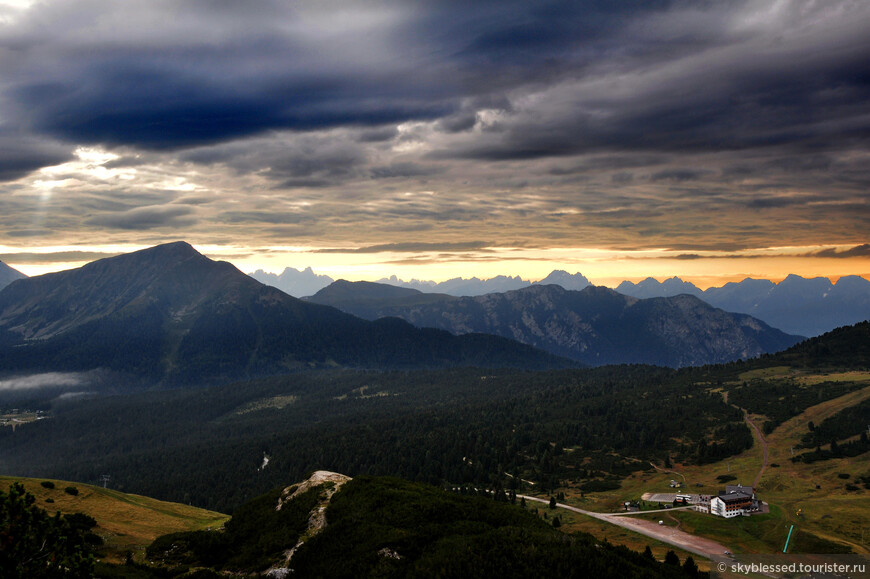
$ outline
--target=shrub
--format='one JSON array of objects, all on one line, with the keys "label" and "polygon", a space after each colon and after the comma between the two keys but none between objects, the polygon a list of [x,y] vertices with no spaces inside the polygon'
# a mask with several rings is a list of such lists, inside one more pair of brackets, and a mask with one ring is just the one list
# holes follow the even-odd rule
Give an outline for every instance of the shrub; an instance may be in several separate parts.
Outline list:
[{"label": "shrub", "polygon": [[79,492],[77,488],[73,486],[69,486],[64,489],[66,493],[75,496],[79,494]]},{"label": "shrub", "polygon": [[0,525],[4,536],[3,547],[0,551],[0,577],[93,577],[93,557],[85,551],[82,537],[65,519],[58,516],[53,517],[35,505],[36,499],[19,483],[14,483],[7,493],[0,491]]},{"label": "shrub", "polygon": [[593,480],[583,483],[580,487],[583,492],[605,492],[618,489],[622,486],[619,480],[608,480]]},{"label": "shrub", "polygon": [[41,481],[41,486],[47,489],[53,489],[55,488],[55,484],[51,481]]},{"label": "shrub", "polygon": [[848,479],[850,478],[850,474],[848,473],[838,473],[837,476],[841,479]]}]

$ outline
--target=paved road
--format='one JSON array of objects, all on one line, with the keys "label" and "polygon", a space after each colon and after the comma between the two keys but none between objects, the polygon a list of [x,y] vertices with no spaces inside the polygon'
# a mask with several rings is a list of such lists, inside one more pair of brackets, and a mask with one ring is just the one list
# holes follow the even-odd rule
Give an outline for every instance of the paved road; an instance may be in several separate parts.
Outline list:
[{"label": "paved road", "polygon": [[[557,507],[562,508],[598,519],[633,531],[650,537],[692,553],[707,558],[721,558],[728,548],[714,541],[696,536],[673,527],[661,526],[655,522],[626,516],[637,513],[601,513],[581,509],[557,502]],[[549,504],[548,500],[519,494],[528,500]],[[646,513],[653,512],[671,512],[676,509],[663,510],[659,511],[645,511]]]}]

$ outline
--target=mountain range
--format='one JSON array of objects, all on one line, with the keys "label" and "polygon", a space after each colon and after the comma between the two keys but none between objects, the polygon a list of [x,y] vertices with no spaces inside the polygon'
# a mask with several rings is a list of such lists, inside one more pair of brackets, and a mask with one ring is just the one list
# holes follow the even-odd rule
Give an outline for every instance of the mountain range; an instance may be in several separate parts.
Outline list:
[{"label": "mountain range", "polygon": [[[571,274],[562,270],[554,270],[545,278],[536,282],[525,280],[518,276],[507,276],[501,275],[486,279],[474,277],[468,279],[459,277],[440,282],[417,280],[404,281],[394,275],[387,278],[383,278],[374,283],[386,284],[398,287],[413,289],[426,293],[439,293],[457,296],[475,296],[489,293],[510,291],[536,285],[556,284],[571,290],[578,290],[592,284],[580,273]],[[310,267],[301,271],[288,267],[279,275],[267,272],[261,269],[249,274],[262,283],[276,287],[295,297],[311,296],[336,281],[330,276],[315,274]]]},{"label": "mountain range", "polygon": [[280,274],[275,274],[259,269],[249,275],[261,283],[275,287],[294,297],[302,297],[312,295],[335,281],[330,276],[315,274],[310,266],[301,271],[288,267]]},{"label": "mountain range", "polygon": [[[738,283],[733,282],[704,290],[675,276],[662,282],[650,277],[638,283],[624,281],[616,287],[616,291],[637,298],[671,297],[683,294],[693,295],[713,306],[727,311],[752,315],[771,326],[795,335],[816,336],[836,328],[870,319],[870,281],[858,276],[843,276],[835,284],[826,278],[806,279],[793,274],[778,283],[762,279],[748,278]],[[476,296],[522,289],[536,285],[558,285],[568,290],[580,290],[592,284],[581,274],[555,270],[542,280],[534,282],[511,276],[499,276],[489,279],[469,278],[455,278],[442,282],[413,280],[406,282],[394,276],[376,282],[425,292],[457,296]],[[251,275],[263,283],[271,285],[297,297],[310,296],[334,282],[329,276],[315,274],[309,267],[302,271],[288,268],[279,276],[259,270]]]},{"label": "mountain range", "polygon": [[423,293],[416,290],[369,282],[349,282],[340,280],[307,299],[312,302],[332,306],[366,319],[399,317],[419,327],[439,328],[459,335],[471,332],[489,333],[509,338],[591,365],[642,363],[678,367],[727,362],[782,350],[800,341],[801,337],[788,335],[748,315],[728,313],[707,304],[694,296],[682,295],[666,298],[637,299],[603,287],[589,286],[580,291],[569,291],[557,285],[534,285],[519,290],[468,297]]},{"label": "mountain range", "polygon": [[22,273],[2,262],[0,262],[0,289],[2,289],[14,281],[27,277]]},{"label": "mountain range", "polygon": [[843,276],[834,284],[827,278],[820,277],[808,279],[792,274],[777,284],[768,280],[748,278],[738,283],[728,283],[721,287],[712,287],[703,291],[690,282],[686,282],[676,277],[660,282],[652,278],[648,278],[637,284],[625,280],[616,288],[618,292],[638,298],[665,297],[686,294],[695,296],[716,307],[732,312],[746,313],[788,333],[810,336],[816,336],[841,326],[849,325],[870,319],[870,281],[858,276]]},{"label": "mountain range", "polygon": [[398,318],[369,322],[326,306],[303,302],[247,276],[228,263],[211,261],[185,242],[176,242],[89,263],[81,268],[18,280],[0,291],[0,371],[83,371],[102,368],[166,383],[204,383],[318,367],[418,368],[463,365],[534,368],[563,367],[572,363],[510,340],[486,335],[454,336],[442,330],[418,329]]}]

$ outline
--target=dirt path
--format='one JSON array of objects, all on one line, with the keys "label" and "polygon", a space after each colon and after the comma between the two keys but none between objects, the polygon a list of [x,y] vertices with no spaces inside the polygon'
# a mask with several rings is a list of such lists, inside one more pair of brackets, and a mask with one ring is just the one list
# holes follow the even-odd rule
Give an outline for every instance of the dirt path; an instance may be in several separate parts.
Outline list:
[{"label": "dirt path", "polygon": [[656,471],[665,473],[674,474],[681,477],[684,484],[686,481],[685,476],[677,471],[671,470],[667,470],[659,467],[650,461],[649,463]]},{"label": "dirt path", "polygon": [[[560,503],[556,503],[558,508],[562,508],[598,519],[650,537],[705,558],[721,558],[727,550],[725,546],[711,540],[693,535],[674,527],[659,526],[656,522],[625,516],[632,513],[616,514],[600,513],[581,509]],[[548,504],[549,500],[522,495],[527,500]]]},{"label": "dirt path", "polygon": [[761,431],[757,426],[750,418],[748,412],[744,409],[740,409],[743,411],[745,422],[754,430],[761,445],[763,454],[762,466],[753,483],[752,488],[755,489],[758,485],[768,465],[769,452],[768,448],[768,444]]}]

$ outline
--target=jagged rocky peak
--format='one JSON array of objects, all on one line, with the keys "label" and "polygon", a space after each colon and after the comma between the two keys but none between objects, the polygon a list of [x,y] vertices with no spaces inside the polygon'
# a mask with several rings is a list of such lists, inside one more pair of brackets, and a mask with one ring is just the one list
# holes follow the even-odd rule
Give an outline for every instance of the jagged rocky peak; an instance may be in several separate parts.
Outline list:
[{"label": "jagged rocky peak", "polygon": [[571,274],[563,270],[554,270],[546,278],[534,283],[540,285],[546,285],[553,284],[558,285],[568,290],[580,290],[590,285],[590,281],[580,273]]}]

